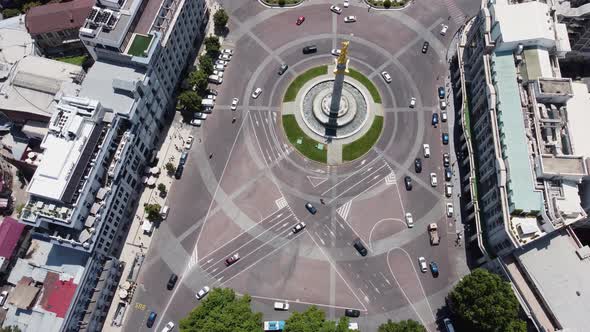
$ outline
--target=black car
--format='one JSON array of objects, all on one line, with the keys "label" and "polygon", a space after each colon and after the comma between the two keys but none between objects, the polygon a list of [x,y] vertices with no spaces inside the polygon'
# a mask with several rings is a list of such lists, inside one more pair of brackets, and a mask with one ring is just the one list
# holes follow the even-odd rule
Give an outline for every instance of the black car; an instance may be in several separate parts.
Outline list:
[{"label": "black car", "polygon": [[207,94],[218,96],[216,95],[218,95],[218,91],[214,89],[208,89],[206,90]]},{"label": "black car", "polygon": [[427,53],[429,46],[429,42],[425,41],[422,48],[422,53],[425,54]]},{"label": "black car", "polygon": [[157,315],[158,314],[152,311],[149,315],[147,320],[146,324],[148,328],[151,328],[155,322]]},{"label": "black car", "polygon": [[179,164],[179,165],[176,170],[174,175],[176,179],[180,179],[182,175],[184,168],[184,164]]},{"label": "black car", "polygon": [[415,168],[415,172],[417,173],[421,173],[422,169],[422,163],[420,158],[416,158],[414,164]]},{"label": "black car", "polygon": [[308,45],[310,46],[305,46],[303,49],[303,54],[307,54],[316,53],[317,51],[317,46],[313,45]]},{"label": "black car", "polygon": [[283,64],[283,66],[282,64],[278,72],[278,75],[281,75],[285,73],[288,68],[288,65],[287,64]]},{"label": "black car", "polygon": [[183,151],[181,154],[179,162],[179,165],[183,165],[185,164],[188,157],[188,153],[187,151]]},{"label": "black car", "polygon": [[353,245],[357,251],[358,251],[361,256],[366,256],[368,252],[366,248],[363,244],[359,237],[357,239],[353,241]]},{"label": "black car", "polygon": [[171,274],[170,278],[169,279],[167,284],[167,288],[168,290],[172,290],[174,287],[178,279],[178,276],[175,274]]},{"label": "black car", "polygon": [[438,114],[439,113],[433,113],[432,116],[431,124],[435,127],[436,127],[439,121]]},{"label": "black car", "polygon": [[306,208],[310,213],[315,215],[317,213],[317,209],[310,203],[308,201],[305,205]]},{"label": "black car", "polygon": [[404,181],[406,189],[407,190],[409,191],[412,190],[412,180],[410,176],[406,176],[405,178],[404,176]]},{"label": "black car", "polygon": [[444,87],[438,87],[438,93],[439,99],[445,99],[445,91]]},{"label": "black car", "polygon": [[452,176],[452,172],[450,168],[446,166],[444,174],[445,180],[446,181],[451,181]]},{"label": "black car", "polygon": [[444,153],[443,156],[443,166],[445,167],[449,167],[450,165],[450,158],[448,153]]},{"label": "black car", "polygon": [[345,316],[350,317],[359,317],[360,315],[360,311],[355,309],[346,309],[345,312]]}]

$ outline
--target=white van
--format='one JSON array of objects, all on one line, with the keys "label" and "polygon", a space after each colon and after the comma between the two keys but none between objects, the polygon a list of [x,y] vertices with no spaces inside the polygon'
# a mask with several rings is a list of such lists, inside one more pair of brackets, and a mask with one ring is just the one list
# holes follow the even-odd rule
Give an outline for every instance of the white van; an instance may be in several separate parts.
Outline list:
[{"label": "white van", "polygon": [[429,158],[430,156],[430,149],[429,144],[423,144],[423,148],[424,158]]},{"label": "white van", "polygon": [[166,219],[168,215],[169,211],[169,206],[166,205],[162,207],[160,211],[160,215],[162,219]]},{"label": "white van", "polygon": [[275,310],[286,311],[289,309],[289,304],[286,302],[274,302],[274,308]]},{"label": "white van", "polygon": [[221,84],[223,81],[224,80],[220,77],[216,75],[211,75],[208,77],[208,81],[212,83],[219,84]]},{"label": "white van", "polygon": [[202,99],[201,106],[206,107],[213,107],[215,103],[213,99]]},{"label": "white van", "polygon": [[224,71],[225,67],[225,66],[220,64],[216,64],[214,67],[214,70],[223,71]]}]

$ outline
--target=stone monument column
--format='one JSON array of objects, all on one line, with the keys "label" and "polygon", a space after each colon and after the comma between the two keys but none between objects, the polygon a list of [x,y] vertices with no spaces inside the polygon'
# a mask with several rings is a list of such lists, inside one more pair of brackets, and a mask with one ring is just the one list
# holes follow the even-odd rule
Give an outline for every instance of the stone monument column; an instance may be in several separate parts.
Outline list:
[{"label": "stone monument column", "polygon": [[348,73],[348,64],[349,60],[347,57],[347,52],[349,44],[349,41],[342,41],[341,53],[335,61],[336,65],[336,69],[334,70],[335,78],[331,98],[329,117],[333,120],[337,119],[339,115],[341,99],[345,73]]}]

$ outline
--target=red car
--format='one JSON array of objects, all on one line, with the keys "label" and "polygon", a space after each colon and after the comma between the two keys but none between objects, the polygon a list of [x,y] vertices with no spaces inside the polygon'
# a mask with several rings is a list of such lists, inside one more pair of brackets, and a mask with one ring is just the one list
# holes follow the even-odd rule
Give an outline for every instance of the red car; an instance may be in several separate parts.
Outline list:
[{"label": "red car", "polygon": [[232,265],[234,263],[240,259],[240,257],[238,253],[236,253],[225,260],[225,265],[228,266]]},{"label": "red car", "polygon": [[300,18],[299,16],[296,22],[296,25],[300,25],[305,21],[305,17],[304,16],[300,16]]}]

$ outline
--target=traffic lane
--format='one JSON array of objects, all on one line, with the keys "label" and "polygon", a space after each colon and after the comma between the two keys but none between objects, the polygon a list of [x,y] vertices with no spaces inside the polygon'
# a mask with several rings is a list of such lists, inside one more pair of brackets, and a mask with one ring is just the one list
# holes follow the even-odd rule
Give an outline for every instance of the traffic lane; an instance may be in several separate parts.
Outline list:
[{"label": "traffic lane", "polygon": [[[393,106],[400,107],[410,107],[410,101],[412,97],[419,97],[414,95],[411,84],[408,84],[408,80],[412,77],[406,77],[401,69],[394,64],[389,64],[381,71],[387,71],[391,75],[392,81],[391,83],[387,84],[387,89],[393,94],[395,99],[395,103],[390,104],[384,104],[383,107],[389,107]],[[381,78],[381,73],[376,73],[379,77],[375,76],[374,80],[380,80],[384,82],[382,76]],[[419,109],[422,105],[422,101],[419,99],[416,109]]]},{"label": "traffic lane", "polygon": [[[266,20],[252,29],[253,33],[261,39],[272,49],[276,49],[293,40],[304,39],[310,36],[325,33],[331,33],[332,29],[332,23],[331,12],[328,10],[319,10],[318,6],[304,6],[292,9],[273,16]],[[297,27],[296,22],[299,16],[305,16],[305,22]]]},{"label": "traffic lane", "polygon": [[249,115],[249,119],[248,123],[256,141],[257,149],[260,153],[268,168],[288,155],[287,147],[281,143],[281,140],[276,135],[276,131],[274,131],[272,127],[278,126],[279,121],[277,112],[252,110]]},{"label": "traffic lane", "polygon": [[[271,84],[267,84],[267,88],[269,89],[269,106],[274,107],[281,107],[286,90],[291,82],[296,76],[295,72],[290,67],[284,74],[280,75],[278,74],[280,67],[275,68],[275,77]],[[272,75],[269,79],[273,79]]]},{"label": "traffic lane", "polygon": [[436,94],[437,78],[444,77],[445,59],[439,59],[439,58],[434,50],[430,50],[425,54],[421,54],[422,45],[421,43],[417,43],[414,48],[411,48],[406,52],[400,55],[398,59],[402,65],[412,76],[414,83],[420,90],[420,96],[424,106],[434,106],[438,104],[438,98]]},{"label": "traffic lane", "polygon": [[308,232],[314,239],[318,245],[321,244],[321,246],[331,248],[345,248],[345,252],[338,252],[339,256],[334,257],[336,260],[345,255],[356,255],[360,256],[352,246],[354,240],[358,238],[357,234],[348,223],[347,223],[339,216],[325,217],[308,224]]},{"label": "traffic lane", "polygon": [[318,187],[319,190],[322,190],[320,196],[325,197],[328,204],[339,198],[345,198],[359,195],[360,194],[368,189],[378,181],[383,179],[391,173],[391,169],[387,162],[384,159],[380,158],[368,163],[367,163],[361,168],[357,170],[353,173],[343,178],[339,178],[335,184],[330,181],[325,183]]},{"label": "traffic lane", "polygon": [[386,115],[387,118],[392,118],[392,120],[387,119],[388,124],[393,120],[392,124],[396,130],[390,131],[391,135],[383,152],[389,157],[403,165],[411,162],[412,168],[414,159],[419,157],[423,159],[423,137],[419,137],[419,129],[421,125],[419,122],[421,118],[425,118],[423,109],[410,109],[409,111],[389,112]]},{"label": "traffic lane", "polygon": [[[297,46],[290,47],[282,51],[279,56],[285,63],[292,67],[297,73],[302,72],[311,67],[321,64],[330,64],[333,57],[330,52],[332,48],[332,38],[320,37],[310,35],[307,41],[302,40],[296,44]],[[314,44],[317,48],[317,52],[309,54],[303,54],[302,50],[305,46],[309,46]],[[309,64],[308,62],[313,62],[313,64]],[[317,59],[321,58],[321,60]]]},{"label": "traffic lane", "polygon": [[[444,3],[447,1],[442,1],[440,2],[427,3],[421,2],[414,2],[404,10],[404,14],[408,15],[413,19],[417,21],[425,27],[428,27],[435,23],[438,19],[443,19],[446,21],[448,16],[448,12]],[[450,1],[455,1],[453,0],[447,0]]]},{"label": "traffic lane", "polygon": [[[242,22],[246,21],[246,20],[255,16],[263,11],[268,9],[263,6],[259,5],[258,3],[254,4],[251,2],[234,1],[226,0],[222,0],[223,4],[223,8],[229,8],[231,15],[230,17],[238,20]],[[230,18],[230,25],[232,21]]]}]

